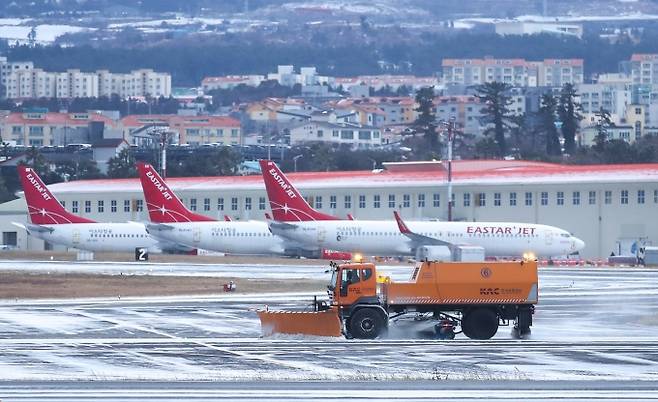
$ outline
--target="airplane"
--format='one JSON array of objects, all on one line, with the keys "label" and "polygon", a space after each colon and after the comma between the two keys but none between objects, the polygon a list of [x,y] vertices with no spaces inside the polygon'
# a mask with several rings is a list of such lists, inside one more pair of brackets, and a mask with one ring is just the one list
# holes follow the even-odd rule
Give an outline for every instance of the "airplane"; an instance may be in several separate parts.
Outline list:
[{"label": "airplane", "polygon": [[150,164],[139,162],[137,166],[151,223],[146,225],[148,232],[155,238],[174,242],[191,247],[234,254],[269,254],[296,255],[300,252],[299,247],[295,242],[285,240],[271,233],[266,222],[260,221],[237,221],[227,220],[221,221],[192,212],[184,205]]},{"label": "airplane", "polygon": [[24,229],[30,235],[51,243],[82,250],[98,252],[133,252],[139,248],[145,248],[149,251],[159,251],[166,246],[174,246],[170,244],[162,244],[149,236],[142,224],[134,222],[120,223],[102,223],[86,218],[72,214],[66,210],[49,190],[38,175],[32,168],[21,165],[18,170],[28,208],[28,215],[30,223],[26,224],[11,222],[16,226]]},{"label": "airplane", "polygon": [[260,164],[274,220],[270,225],[273,233],[291,240],[315,247],[348,252],[382,256],[414,255],[419,247],[435,245],[453,246],[466,245],[483,247],[487,256],[513,256],[532,255],[545,257],[569,255],[584,249],[585,243],[568,232],[560,228],[539,224],[500,222],[468,222],[416,221],[405,223],[397,215],[395,220],[341,220],[336,217],[319,212],[311,207],[273,161],[261,160]]}]

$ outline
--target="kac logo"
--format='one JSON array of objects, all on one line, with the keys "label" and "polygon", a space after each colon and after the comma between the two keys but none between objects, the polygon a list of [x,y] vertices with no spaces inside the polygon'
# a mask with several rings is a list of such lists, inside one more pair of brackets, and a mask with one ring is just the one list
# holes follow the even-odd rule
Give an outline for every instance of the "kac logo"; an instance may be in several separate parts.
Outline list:
[{"label": "kac logo", "polygon": [[485,267],[481,269],[481,276],[486,279],[488,279],[490,276],[491,278],[492,273],[491,269],[487,267]]}]

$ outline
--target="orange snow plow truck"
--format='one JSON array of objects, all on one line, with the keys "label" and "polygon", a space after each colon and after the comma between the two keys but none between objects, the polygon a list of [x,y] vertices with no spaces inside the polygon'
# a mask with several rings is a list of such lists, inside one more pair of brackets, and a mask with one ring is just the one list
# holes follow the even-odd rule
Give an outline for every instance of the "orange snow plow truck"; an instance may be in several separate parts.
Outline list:
[{"label": "orange snow plow truck", "polygon": [[310,335],[373,339],[386,332],[390,320],[407,313],[414,313],[420,318],[436,319],[437,323],[434,328],[439,339],[452,339],[457,332],[473,339],[489,339],[495,335],[500,325],[514,324],[514,332],[519,338],[529,334],[535,305],[538,301],[537,261],[494,262],[435,262],[427,261],[417,264],[408,282],[394,282],[387,278],[378,277],[375,265],[371,263],[348,263],[340,265],[331,262],[332,279],[328,286],[329,302],[315,300],[313,311],[284,311],[258,310],[264,337],[277,333]]}]

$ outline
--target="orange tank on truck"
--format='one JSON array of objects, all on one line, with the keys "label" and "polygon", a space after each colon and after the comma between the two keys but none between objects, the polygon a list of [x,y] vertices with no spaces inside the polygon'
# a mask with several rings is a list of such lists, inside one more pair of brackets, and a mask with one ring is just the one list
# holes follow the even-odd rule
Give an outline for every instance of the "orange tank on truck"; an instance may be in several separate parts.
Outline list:
[{"label": "orange tank on truck", "polygon": [[459,328],[468,338],[489,339],[495,335],[500,325],[509,325],[513,322],[515,333],[521,338],[530,332],[534,307],[538,300],[538,286],[537,261],[499,262],[422,262],[415,267],[408,281],[396,282],[378,275],[376,265],[367,263],[332,264],[332,279],[328,287],[330,296],[330,303],[316,303],[316,310],[328,312],[325,315],[296,313],[294,329],[276,316],[275,312],[260,311],[259,315],[264,328],[275,328],[270,332],[297,333],[311,333],[318,335],[317,331],[303,331],[305,320],[308,328],[327,327],[327,318],[331,318],[331,329],[326,331],[329,336],[338,333],[357,338],[376,338],[387,330],[390,320],[404,314],[413,313],[420,317],[436,319],[438,323],[436,329],[443,338],[452,338]]}]

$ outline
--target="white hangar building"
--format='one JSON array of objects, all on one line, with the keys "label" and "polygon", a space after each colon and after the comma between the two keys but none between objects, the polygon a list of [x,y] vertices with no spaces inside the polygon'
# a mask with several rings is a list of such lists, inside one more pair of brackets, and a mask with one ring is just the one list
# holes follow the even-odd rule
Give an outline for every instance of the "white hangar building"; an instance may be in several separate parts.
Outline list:
[{"label": "white hangar building", "polygon": [[[658,245],[658,226],[654,220],[658,217],[658,164],[576,166],[524,161],[455,161],[453,165],[454,220],[479,221],[507,221],[549,224],[566,229],[587,243],[581,255],[588,258],[605,257],[613,253],[629,254],[633,243]],[[407,163],[386,163],[384,170],[366,171],[294,173],[287,175],[316,208],[343,218],[351,214],[357,219],[393,219],[393,210],[400,210],[406,219],[447,219],[447,167],[440,162],[411,162]],[[226,215],[236,219],[263,219],[269,208],[261,176],[169,178],[168,183],[190,209],[221,220]],[[148,221],[139,179],[117,179],[113,180],[91,180],[54,184],[49,187],[67,209],[74,213],[100,221]],[[28,236],[10,222],[24,222],[26,218],[24,199],[19,199],[0,205],[0,229],[3,234],[3,244],[14,244],[21,249],[44,249],[44,243]]]}]

